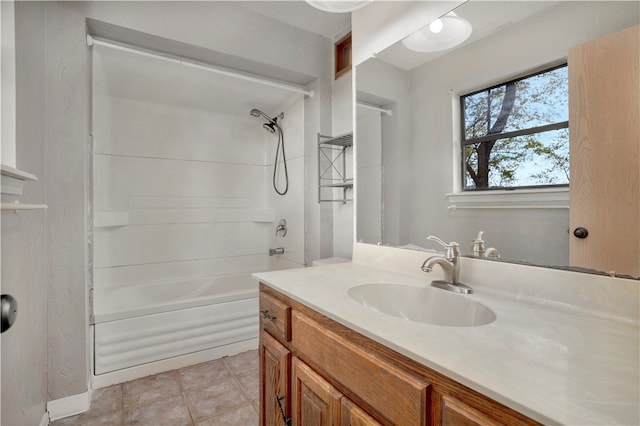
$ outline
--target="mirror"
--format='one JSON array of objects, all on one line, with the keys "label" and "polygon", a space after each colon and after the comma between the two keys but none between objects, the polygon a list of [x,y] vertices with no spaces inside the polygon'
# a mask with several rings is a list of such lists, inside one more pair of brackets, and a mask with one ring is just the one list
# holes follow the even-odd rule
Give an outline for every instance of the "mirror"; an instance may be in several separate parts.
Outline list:
[{"label": "mirror", "polygon": [[637,2],[588,1],[584,2],[524,2],[520,1],[478,2],[470,1],[457,8],[455,13],[471,22],[474,32],[462,45],[443,52],[419,53],[409,51],[400,41],[356,67],[356,127],[357,225],[356,238],[360,242],[439,251],[440,247],[427,240],[427,235],[436,235],[444,240],[459,242],[463,255],[472,255],[472,242],[481,230],[486,247],[499,250],[501,260],[553,267],[566,267],[569,263],[569,187],[510,191],[487,191],[458,194],[461,184],[459,96],[567,62],[568,48],[640,23],[640,9]]}]

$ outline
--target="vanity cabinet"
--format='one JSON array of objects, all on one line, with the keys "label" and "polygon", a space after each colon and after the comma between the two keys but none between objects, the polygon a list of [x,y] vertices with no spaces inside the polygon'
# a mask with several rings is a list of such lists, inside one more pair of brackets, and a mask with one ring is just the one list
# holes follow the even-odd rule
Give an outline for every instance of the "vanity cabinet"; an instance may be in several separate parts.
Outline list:
[{"label": "vanity cabinet", "polygon": [[260,337],[261,425],[322,426],[326,425],[343,426],[399,426],[534,425],[538,423],[384,346],[290,298],[261,283],[260,287],[261,331]]}]

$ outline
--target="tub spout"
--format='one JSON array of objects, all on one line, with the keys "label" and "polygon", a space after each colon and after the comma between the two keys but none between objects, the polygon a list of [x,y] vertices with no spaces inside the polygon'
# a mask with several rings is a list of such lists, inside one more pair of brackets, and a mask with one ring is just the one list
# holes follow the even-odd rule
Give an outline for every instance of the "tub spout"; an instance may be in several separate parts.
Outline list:
[{"label": "tub spout", "polygon": [[269,256],[272,256],[276,254],[280,254],[278,255],[284,254],[285,250],[283,247],[279,247],[277,248],[270,248],[269,251]]}]

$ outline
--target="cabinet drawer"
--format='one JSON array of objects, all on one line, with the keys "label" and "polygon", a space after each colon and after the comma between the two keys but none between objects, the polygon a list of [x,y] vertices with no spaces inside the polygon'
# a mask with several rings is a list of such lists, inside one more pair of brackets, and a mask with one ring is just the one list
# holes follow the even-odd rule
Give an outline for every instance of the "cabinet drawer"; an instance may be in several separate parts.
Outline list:
[{"label": "cabinet drawer", "polygon": [[285,342],[291,341],[291,307],[285,303],[261,291],[260,296],[260,325],[262,329],[266,330],[276,337]]},{"label": "cabinet drawer", "polygon": [[326,328],[314,320],[294,310],[292,318],[293,347],[316,365],[323,372],[375,409],[392,423],[398,425],[412,425],[417,426],[426,425],[427,407],[429,384],[407,373],[383,359],[373,355],[357,345]]}]

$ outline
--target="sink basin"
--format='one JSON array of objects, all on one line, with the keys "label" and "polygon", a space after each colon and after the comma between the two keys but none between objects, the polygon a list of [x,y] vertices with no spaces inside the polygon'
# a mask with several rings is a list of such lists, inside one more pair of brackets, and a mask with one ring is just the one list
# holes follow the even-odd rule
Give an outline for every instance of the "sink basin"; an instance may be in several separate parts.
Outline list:
[{"label": "sink basin", "polygon": [[470,327],[490,324],[496,319],[496,315],[492,310],[480,303],[473,301],[467,296],[450,293],[428,287],[418,287],[396,284],[364,284],[349,289],[348,293],[351,298],[370,309],[389,315],[411,321],[434,325],[456,327]]}]

